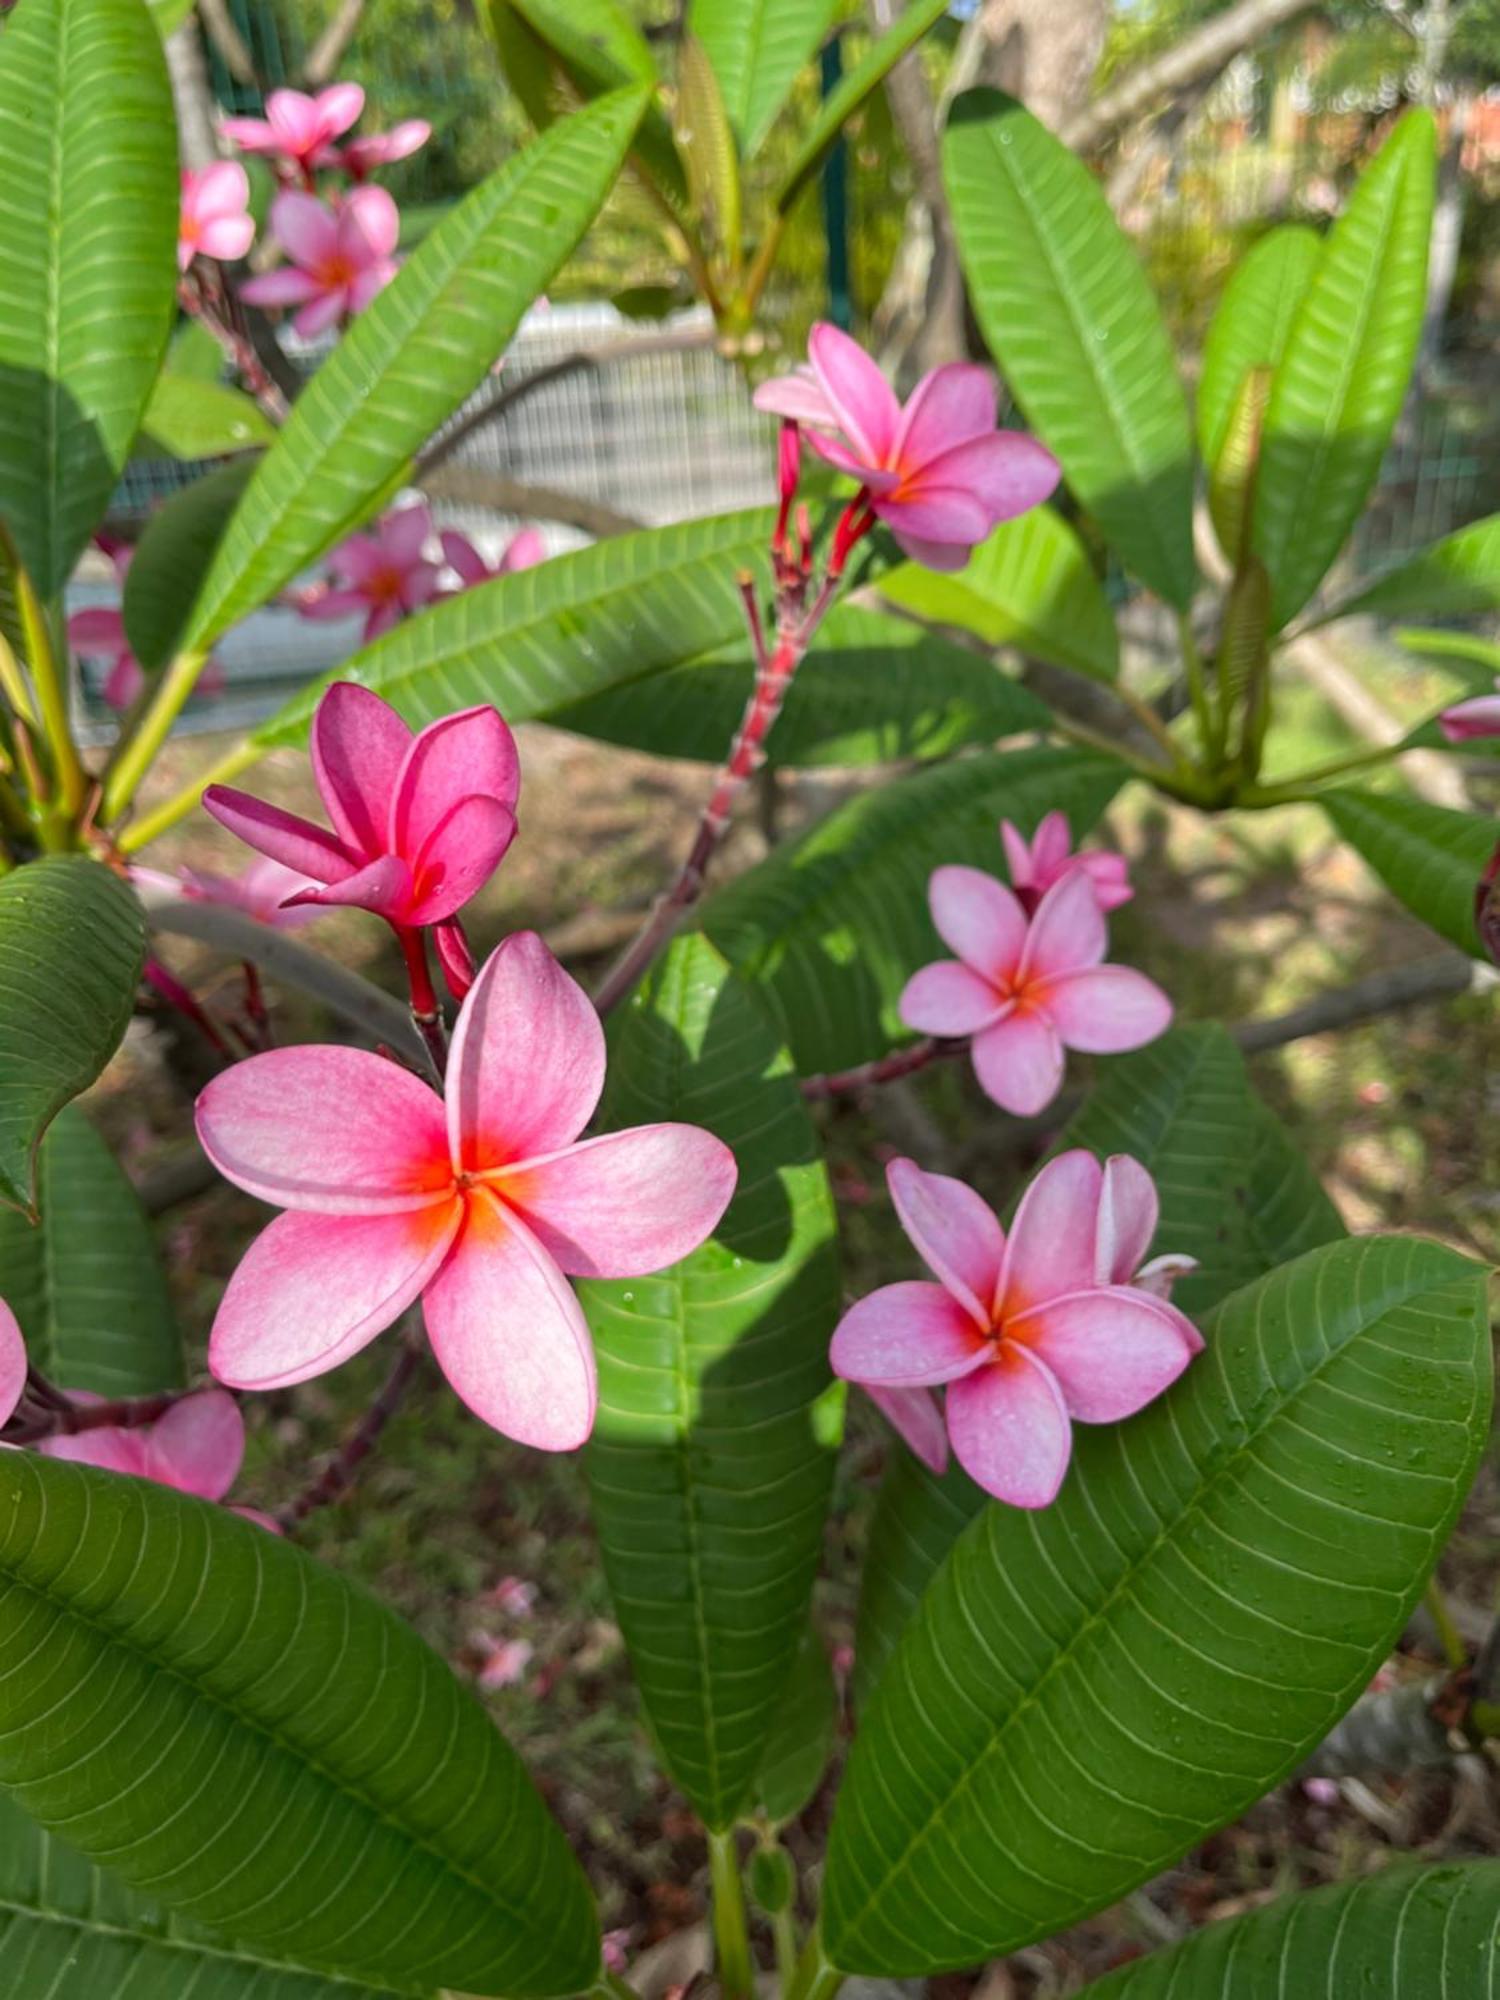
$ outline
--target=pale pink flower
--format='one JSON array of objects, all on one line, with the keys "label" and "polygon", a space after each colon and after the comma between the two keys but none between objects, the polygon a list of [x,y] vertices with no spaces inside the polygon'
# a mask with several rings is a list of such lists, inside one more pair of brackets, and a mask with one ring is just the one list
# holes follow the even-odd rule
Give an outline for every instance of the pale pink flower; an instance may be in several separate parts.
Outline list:
[{"label": "pale pink flower", "polygon": [[419,502],[383,515],[368,532],[352,536],[330,554],[328,564],[344,585],[308,595],[297,602],[302,616],[316,620],[334,620],[364,613],[363,640],[366,644],[439,595],[441,565],[428,559],[424,552],[433,534],[430,510]]},{"label": "pale pink flower", "polygon": [[364,108],[364,89],[352,83],[337,83],[311,96],[291,88],[272,91],[266,101],[266,118],[232,117],[222,121],[222,133],[243,151],[271,156],[308,173],[333,142],[356,122]]},{"label": "pale pink flower", "polygon": [[375,1054],[347,1047],[290,1047],[240,1061],[210,1083],[197,1102],[198,1136],[221,1173],[245,1190],[288,1209],[253,1244],[229,1283],[211,1333],[210,1368],[229,1386],[267,1390],[320,1375],[358,1351],[420,1298],[430,1344],[452,1387],[477,1416],[504,1434],[546,1450],[573,1450],[591,1433],[596,1400],[594,1355],[587,1325],[567,1276],[640,1276],[673,1265],[712,1234],[732,1194],[737,1170],[731,1151],[710,1133],[686,1124],[660,1124],[579,1140],[598,1103],[605,1072],[604,1030],[590,1001],[533,932],[508,937],[486,963],[459,1012],[447,1069],[446,1101],[412,1074]]},{"label": "pale pink flower", "polygon": [[382,916],[399,929],[444,924],[487,882],[514,838],[520,777],[514,737],[496,710],[481,705],[437,720],[415,735],[383,699],[353,682],[335,682],[320,699],[312,727],[311,754],[316,781],[334,832],[235,789],[217,785],[207,788],[202,803],[218,821],[258,851],[319,885],[294,893],[291,904],[354,905]]},{"label": "pale pink flower", "polygon": [[1107,913],[1134,898],[1124,857],[1109,851],[1072,852],[1069,821],[1059,809],[1045,814],[1030,841],[1008,820],[1002,821],[1000,831],[1011,879],[1011,885],[1025,909],[1033,910],[1046,890],[1070,873],[1081,872],[1090,878],[1100,909]]},{"label": "pale pink flower", "polygon": [[1439,726],[1447,740],[1454,743],[1500,736],[1500,677],[1496,677],[1496,694],[1470,698],[1443,712],[1439,719]]},{"label": "pale pink flower", "polygon": [[181,175],[181,199],[178,244],[178,269],[185,272],[198,254],[230,263],[246,255],[254,238],[255,224],[248,211],[249,183],[245,169],[237,162],[219,161],[197,170],[184,170]]},{"label": "pale pink flower", "polygon": [[400,214],[386,190],[370,185],[355,188],[336,208],[328,207],[313,194],[298,190],[282,191],[271,205],[270,219],[273,232],[292,262],[247,280],[239,289],[244,300],[260,306],[299,306],[293,323],[298,335],[309,339],[359,313],[395,277]]},{"label": "pale pink flower", "polygon": [[510,539],[492,566],[468,537],[452,529],[442,531],[440,541],[447,567],[460,579],[460,589],[475,587],[493,578],[536,566],[546,560],[546,546],[542,534],[534,528],[524,528]]},{"label": "pale pink flower", "polygon": [[359,182],[376,168],[394,163],[412,155],[425,145],[431,134],[431,123],[420,118],[402,122],[387,132],[364,135],[348,140],[341,146],[328,146],[321,151],[314,162],[317,167],[346,172]]},{"label": "pale pink flower", "polygon": [[972,867],[951,865],[933,871],[928,899],[936,930],[958,957],[924,967],[909,980],[899,1000],[900,1018],[909,1028],[941,1037],[972,1037],[971,1055],[979,1085],[992,1100],[1016,1116],[1033,1116],[1053,1100],[1062,1083],[1065,1050],[1111,1054],[1145,1045],[1164,1032],[1172,1020],[1172,1003],[1152,981],[1131,968],[1104,963],[1108,931],[1089,876],[1071,872],[1046,891],[1029,919],[1018,898],[997,880]]},{"label": "pale pink flower", "polygon": [[4,1300],[0,1300],[0,1426],[7,1422],[16,1409],[26,1385],[28,1370],[27,1350],[19,1324],[13,1312]]},{"label": "pale pink flower", "polygon": [[895,1160],[887,1174],[901,1224],[938,1282],[901,1282],[874,1292],[844,1315],[833,1335],[830,1356],[836,1374],[883,1393],[920,1394],[942,1384],[946,1433],[959,1463],[984,1490],[1014,1506],[1043,1508],[1056,1496],[1070,1459],[1072,1422],[1112,1423],[1137,1412],[1174,1382],[1203,1344],[1191,1321],[1164,1299],[1101,1271],[1134,1271],[1156,1230],[1158,1204],[1149,1175],[1134,1161],[1118,1155],[1103,1166],[1087,1151],[1075,1149],[1042,1168],[1021,1200],[1009,1237],[983,1199],[965,1183]]},{"label": "pale pink flower", "polygon": [[537,1589],[531,1582],[509,1575],[500,1580],[489,1594],[491,1601],[508,1616],[520,1620],[527,1618],[533,1613]]},{"label": "pale pink flower", "polygon": [[[1061,472],[1052,454],[1028,434],[997,430],[997,390],[989,370],[962,362],[944,365],[923,376],[903,408],[878,367],[853,339],[828,323],[819,323],[809,338],[809,364],[791,375],[768,381],[755,392],[755,406],[805,427],[812,446],[828,462],[860,481],[875,515],[888,524],[906,555],[936,570],[957,570],[995,526],[1043,502],[1056,487]],[[783,483],[787,461],[785,442],[781,458]]]},{"label": "pale pink flower", "polygon": [[495,1641],[484,1634],[485,1655],[477,1673],[477,1683],[482,1690],[491,1691],[519,1684],[534,1655],[534,1647],[524,1639]]},{"label": "pale pink flower", "polygon": [[[148,1480],[212,1502],[222,1501],[240,1473],[245,1449],[244,1421],[233,1396],[213,1388],[184,1397],[151,1424],[128,1427],[103,1426],[40,1440],[34,1448],[44,1456],[81,1463]],[[274,1521],[253,1509],[232,1510],[279,1534]],[[71,1391],[72,1401],[86,1406],[103,1400],[86,1392]]]},{"label": "pale pink flower", "polygon": [[628,1949],[633,1937],[632,1929],[622,1927],[604,1932],[601,1941],[601,1959],[606,1970],[618,1975],[623,1974],[628,1962]]},{"label": "pale pink flower", "polygon": [[181,889],[188,900],[206,902],[241,911],[260,922],[279,929],[296,929],[317,918],[322,912],[314,902],[285,907],[289,899],[322,886],[309,877],[268,858],[260,858],[235,877],[185,866],[181,870]]}]

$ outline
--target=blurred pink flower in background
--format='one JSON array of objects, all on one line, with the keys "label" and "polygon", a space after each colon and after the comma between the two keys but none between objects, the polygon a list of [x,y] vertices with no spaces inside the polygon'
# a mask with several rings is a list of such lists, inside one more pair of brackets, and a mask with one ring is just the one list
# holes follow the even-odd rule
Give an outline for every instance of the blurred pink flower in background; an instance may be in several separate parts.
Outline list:
[{"label": "blurred pink flower in background", "polygon": [[[244,1422],[234,1398],[221,1389],[212,1389],[185,1396],[153,1423],[129,1428],[106,1426],[45,1438],[34,1447],[41,1454],[142,1478],[209,1501],[222,1501],[241,1471],[245,1446]],[[255,1510],[236,1508],[236,1512],[277,1534],[277,1524]],[[86,1406],[104,1399],[81,1391],[70,1391],[73,1402]]]},{"label": "blurred pink flower in background", "polygon": [[1439,719],[1439,725],[1444,736],[1453,743],[1496,737],[1500,737],[1500,678],[1496,678],[1496,693],[1470,698],[1443,712]]},{"label": "blurred pink flower in background", "polygon": [[312,878],[287,867],[274,859],[260,858],[235,877],[185,866],[181,869],[181,888],[187,899],[211,903],[238,910],[270,926],[281,929],[295,929],[315,920],[324,910],[314,902],[285,908],[287,899],[319,886]]},{"label": "blurred pink flower in background", "polygon": [[264,118],[232,117],[222,120],[221,131],[242,151],[276,158],[309,173],[333,142],[359,119],[364,106],[364,90],[353,83],[336,83],[312,96],[290,88],[272,91],[266,101]]},{"label": "blurred pink flower in background", "polygon": [[[121,605],[90,607],[67,616],[66,633],[70,647],[78,657],[109,663],[100,691],[103,701],[118,712],[130,708],[146,686],[146,673],[130,646]],[[101,536],[95,538],[97,547],[109,557],[122,590],[135,552],[132,545]],[[221,663],[210,657],[200,673],[194,692],[202,698],[221,693],[226,683]]]},{"label": "blurred pink flower in background", "polygon": [[4,1301],[0,1299],[0,1424],[5,1423],[15,1411],[25,1387],[28,1371],[28,1359],[24,1339],[14,1313]]},{"label": "blurred pink flower in background", "polygon": [[510,539],[492,566],[468,537],[455,530],[444,529],[439,537],[447,567],[460,579],[460,588],[474,587],[494,578],[538,565],[547,559],[546,543],[540,531],[528,527],[520,530]]},{"label": "blurred pink flower in background", "polygon": [[[754,394],[755,407],[806,427],[809,442],[825,460],[854,478],[868,491],[870,508],[892,531],[906,555],[936,570],[957,570],[995,526],[1043,502],[1059,483],[1060,467],[1043,445],[1025,433],[997,430],[997,388],[989,370],[965,363],[944,364],[922,378],[903,408],[876,364],[851,337],[828,323],[819,323],[809,337],[809,363],[792,374],[765,382]],[[780,452],[784,478],[788,447],[784,438]]]},{"label": "blurred pink flower in background", "polygon": [[1059,809],[1045,814],[1030,841],[1008,820],[1001,822],[1000,831],[1014,892],[1029,913],[1048,889],[1071,873],[1083,873],[1091,880],[1100,909],[1107,913],[1133,899],[1125,857],[1103,850],[1073,853],[1068,819]]},{"label": "blurred pink flower in background", "polygon": [[262,306],[298,306],[293,322],[297,334],[310,339],[360,312],[395,276],[400,214],[386,190],[368,184],[354,189],[337,207],[329,207],[311,193],[292,189],[277,196],[269,212],[272,232],[286,250],[290,263],[247,280],[239,290],[247,302]]},{"label": "blurred pink flower in background", "polygon": [[321,151],[313,163],[317,167],[346,172],[357,181],[362,180],[375,168],[395,163],[412,155],[425,145],[431,134],[431,125],[427,120],[413,119],[404,121],[386,132],[360,136],[348,140],[341,146],[328,146]]},{"label": "blurred pink flower in background", "polygon": [[519,1684],[534,1656],[534,1647],[524,1639],[495,1640],[486,1635],[479,1635],[479,1644],[485,1650],[476,1676],[479,1687],[487,1692]]},{"label": "blurred pink flower in background", "polygon": [[304,617],[330,621],[364,613],[363,641],[367,643],[437,596],[442,567],[424,554],[433,532],[430,510],[420,502],[386,513],[367,531],[350,537],[327,557],[329,568],[343,580],[342,586],[300,597],[296,606]]},{"label": "blurred pink flower in background", "polygon": [[245,257],[253,241],[256,225],[248,212],[249,184],[245,168],[237,162],[219,161],[197,170],[184,170],[181,175],[181,201],[178,244],[178,270],[186,271],[196,254],[227,262]]},{"label": "blurred pink flower in background", "polygon": [[536,1588],[533,1583],[508,1574],[489,1593],[490,1601],[509,1616],[521,1620],[531,1616],[535,1606]]}]

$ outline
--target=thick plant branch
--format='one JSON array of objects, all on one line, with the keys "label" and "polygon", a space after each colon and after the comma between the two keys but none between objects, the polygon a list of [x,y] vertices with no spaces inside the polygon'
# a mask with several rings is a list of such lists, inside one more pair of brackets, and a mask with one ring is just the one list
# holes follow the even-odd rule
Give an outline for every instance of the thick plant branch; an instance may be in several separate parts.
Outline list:
[{"label": "thick plant branch", "polygon": [[266,84],[248,44],[241,35],[224,0],[198,0],[198,10],[205,29],[229,72],[239,82],[257,90],[265,90]]},{"label": "thick plant branch", "polygon": [[316,43],[303,67],[302,80],[307,89],[314,91],[329,83],[353,40],[363,16],[365,0],[341,0],[341,3]]},{"label": "thick plant branch", "polygon": [[503,474],[476,467],[449,464],[415,476],[413,481],[431,496],[463,504],[484,507],[524,519],[552,520],[575,527],[597,540],[638,531],[646,525],[642,520],[581,496],[516,480]]},{"label": "thick plant branch", "polygon": [[365,1414],[312,1481],[273,1516],[282,1529],[293,1529],[312,1513],[341,1499],[351,1486],[360,1465],[373,1452],[383,1432],[402,1403],[420,1365],[420,1350],[403,1337],[401,1350],[382,1387]]}]

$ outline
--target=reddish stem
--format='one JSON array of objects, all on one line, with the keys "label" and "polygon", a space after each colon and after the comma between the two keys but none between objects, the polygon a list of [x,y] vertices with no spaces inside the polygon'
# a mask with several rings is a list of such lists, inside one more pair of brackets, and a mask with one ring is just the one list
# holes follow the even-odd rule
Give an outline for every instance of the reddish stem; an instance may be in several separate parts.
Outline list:
[{"label": "reddish stem", "polygon": [[[194,265],[179,283],[178,296],[183,309],[209,331],[243,379],[246,387],[270,420],[279,427],[288,417],[288,402],[261,361],[248,334],[234,324],[227,293],[221,299],[213,296],[201,265]],[[222,292],[223,279],[214,266],[216,283]]]},{"label": "reddish stem", "polygon": [[883,1057],[842,1072],[812,1075],[801,1079],[800,1089],[805,1098],[820,1100],[861,1090],[866,1087],[894,1081],[918,1072],[936,1062],[965,1054],[971,1045],[967,1039],[942,1039],[925,1038]]},{"label": "reddish stem", "polygon": [[148,958],[143,969],[143,980],[168,1004],[193,1024],[226,1061],[236,1060],[235,1055],[217,1026],[188,988],[157,959]]},{"label": "reddish stem", "polygon": [[156,1422],[183,1398],[184,1391],[137,1398],[119,1399],[93,1404],[65,1403],[61,1406],[53,1405],[48,1416],[12,1429],[5,1437],[6,1444],[21,1445],[31,1444],[52,1436],[77,1434],[102,1428],[139,1428]]},{"label": "reddish stem", "polygon": [[447,1057],[447,1035],[438,998],[432,981],[427,954],[426,934],[423,930],[393,925],[402,952],[408,976],[412,1020],[426,1047],[439,1081],[445,1076]]}]

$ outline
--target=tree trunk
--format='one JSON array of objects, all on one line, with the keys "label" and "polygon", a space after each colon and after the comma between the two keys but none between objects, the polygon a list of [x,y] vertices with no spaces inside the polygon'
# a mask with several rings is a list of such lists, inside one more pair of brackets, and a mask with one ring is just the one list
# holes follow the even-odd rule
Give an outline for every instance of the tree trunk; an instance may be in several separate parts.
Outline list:
[{"label": "tree trunk", "polygon": [[181,166],[194,171],[210,164],[217,156],[215,108],[196,17],[192,14],[166,39],[165,50],[178,126]]}]

